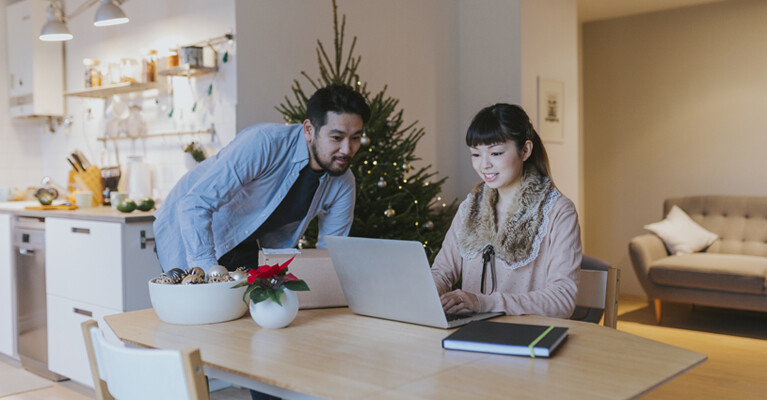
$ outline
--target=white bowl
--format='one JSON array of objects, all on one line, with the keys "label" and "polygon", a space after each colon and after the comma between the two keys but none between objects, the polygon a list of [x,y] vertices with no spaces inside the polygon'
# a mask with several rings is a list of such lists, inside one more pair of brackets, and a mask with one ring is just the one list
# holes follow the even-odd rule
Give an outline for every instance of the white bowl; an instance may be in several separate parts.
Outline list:
[{"label": "white bowl", "polygon": [[158,317],[164,322],[176,324],[209,324],[227,321],[239,318],[247,312],[248,306],[242,299],[247,286],[232,289],[238,282],[224,282],[186,285],[176,284],[161,284],[155,283],[150,280],[148,284],[151,303]]}]

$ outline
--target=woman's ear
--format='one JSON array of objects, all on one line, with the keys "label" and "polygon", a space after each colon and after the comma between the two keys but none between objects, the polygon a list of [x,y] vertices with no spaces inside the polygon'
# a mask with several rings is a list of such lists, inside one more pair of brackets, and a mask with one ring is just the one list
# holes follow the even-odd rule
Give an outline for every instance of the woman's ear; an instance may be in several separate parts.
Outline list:
[{"label": "woman's ear", "polygon": [[526,140],[526,141],[523,146],[521,153],[521,158],[523,162],[527,160],[532,154],[533,146],[533,144],[531,140]]}]

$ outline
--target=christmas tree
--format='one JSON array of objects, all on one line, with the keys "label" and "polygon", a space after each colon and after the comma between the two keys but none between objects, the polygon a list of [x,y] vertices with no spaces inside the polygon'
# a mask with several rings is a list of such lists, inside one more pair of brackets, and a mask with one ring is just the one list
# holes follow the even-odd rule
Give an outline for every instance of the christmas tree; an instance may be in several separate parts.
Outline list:
[{"label": "christmas tree", "polygon": [[[320,78],[313,79],[303,70],[301,74],[316,90],[331,84],[345,84],[353,87],[364,96],[370,106],[371,116],[364,128],[361,147],[352,161],[351,168],[356,177],[357,193],[354,221],[350,232],[350,236],[410,240],[418,240],[423,244],[431,262],[438,251],[456,210],[455,201],[448,202],[440,197],[441,187],[446,178],[430,181],[437,173],[430,171],[431,165],[415,170],[411,163],[420,159],[414,153],[417,143],[425,133],[423,129],[416,127],[417,121],[406,125],[403,120],[403,110],[396,107],[400,101],[386,95],[387,86],[372,97],[366,83],[361,82],[357,72],[362,56],[353,56],[357,38],[353,39],[348,53],[345,57],[343,53],[346,16],[343,15],[339,31],[336,0],[333,0],[334,58],[329,57],[321,41],[317,40],[317,54]],[[283,115],[286,123],[301,123],[305,118],[308,98],[298,80],[294,80],[292,87],[294,101],[287,97],[277,108]],[[315,220],[300,243],[299,247],[312,247],[316,241],[317,229]]]}]

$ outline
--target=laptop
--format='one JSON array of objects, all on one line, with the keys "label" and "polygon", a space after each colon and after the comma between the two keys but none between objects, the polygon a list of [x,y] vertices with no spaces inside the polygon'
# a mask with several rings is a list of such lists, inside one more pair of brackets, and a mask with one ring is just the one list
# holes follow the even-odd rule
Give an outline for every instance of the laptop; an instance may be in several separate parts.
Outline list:
[{"label": "laptop", "polygon": [[452,328],[464,325],[472,321],[504,315],[500,312],[490,313],[446,315],[443,310],[426,255],[421,242],[415,241],[328,236],[325,240],[335,269],[350,310],[356,314],[441,328]]}]

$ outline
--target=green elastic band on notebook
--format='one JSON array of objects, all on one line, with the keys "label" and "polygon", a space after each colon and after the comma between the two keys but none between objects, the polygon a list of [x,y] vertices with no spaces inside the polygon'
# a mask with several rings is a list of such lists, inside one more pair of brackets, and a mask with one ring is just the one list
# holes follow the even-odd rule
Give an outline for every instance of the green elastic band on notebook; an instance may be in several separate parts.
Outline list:
[{"label": "green elastic band on notebook", "polygon": [[546,336],[554,327],[555,326],[549,326],[545,331],[529,344],[530,356],[531,358],[535,358],[534,351],[534,346]]}]

